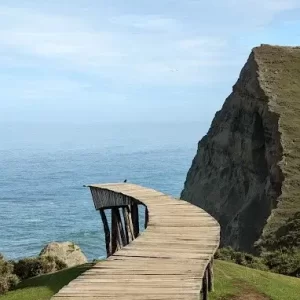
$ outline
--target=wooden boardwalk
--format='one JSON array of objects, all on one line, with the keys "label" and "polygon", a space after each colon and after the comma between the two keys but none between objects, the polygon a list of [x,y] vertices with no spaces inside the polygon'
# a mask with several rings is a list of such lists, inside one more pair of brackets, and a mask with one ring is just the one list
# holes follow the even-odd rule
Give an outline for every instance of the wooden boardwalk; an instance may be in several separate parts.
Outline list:
[{"label": "wooden boardwalk", "polygon": [[[122,209],[129,207],[129,212],[133,210],[134,204],[143,204],[146,208],[146,229],[143,233],[134,232],[138,223],[134,214],[124,214],[125,221],[120,222],[112,215],[111,233],[107,227],[106,236],[108,258],[104,261],[100,262],[64,287],[51,299],[56,300],[105,300],[121,299],[128,300],[186,300],[207,299],[207,291],[213,290],[213,273],[212,262],[213,256],[219,245],[220,229],[219,224],[205,211],[184,201],[175,199],[160,192],[132,184],[123,183],[119,184],[113,184],[93,185],[89,186],[92,192],[95,208],[100,211],[105,228],[106,218],[103,214],[103,209],[114,209],[118,207],[116,214]],[[118,238],[113,238],[114,232],[118,232]],[[130,223],[126,222],[128,216],[132,219]]]}]

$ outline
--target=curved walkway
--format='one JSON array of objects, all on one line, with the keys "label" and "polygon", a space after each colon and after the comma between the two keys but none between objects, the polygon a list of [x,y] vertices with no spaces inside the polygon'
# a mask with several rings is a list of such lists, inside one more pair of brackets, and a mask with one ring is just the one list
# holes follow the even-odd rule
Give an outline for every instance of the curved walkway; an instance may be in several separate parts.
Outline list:
[{"label": "curved walkway", "polygon": [[100,262],[61,289],[52,299],[61,300],[84,300],[102,300],[107,299],[146,300],[188,300],[199,299],[205,273],[219,244],[220,230],[219,224],[205,211],[189,203],[175,199],[155,190],[131,184],[124,183],[120,184],[114,184],[92,185],[91,187],[110,193],[110,197],[120,198],[120,196],[128,197],[147,206],[149,214],[148,228],[128,245],[116,252],[105,261]]}]

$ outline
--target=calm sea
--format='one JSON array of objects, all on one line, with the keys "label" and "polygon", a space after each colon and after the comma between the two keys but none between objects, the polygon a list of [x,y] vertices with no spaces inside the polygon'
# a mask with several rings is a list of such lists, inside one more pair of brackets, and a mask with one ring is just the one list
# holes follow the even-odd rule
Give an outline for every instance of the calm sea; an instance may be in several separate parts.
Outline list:
[{"label": "calm sea", "polygon": [[185,177],[196,151],[198,141],[206,132],[206,125],[198,123],[170,124],[102,124],[98,123],[89,125],[63,124],[0,124],[0,252],[10,259],[37,255],[45,244],[54,241],[72,241],[79,245],[89,259],[105,256],[104,238],[99,214],[95,211],[89,190],[82,184],[113,182],[119,182],[126,179],[130,182],[147,186],[178,197],[184,184]]}]

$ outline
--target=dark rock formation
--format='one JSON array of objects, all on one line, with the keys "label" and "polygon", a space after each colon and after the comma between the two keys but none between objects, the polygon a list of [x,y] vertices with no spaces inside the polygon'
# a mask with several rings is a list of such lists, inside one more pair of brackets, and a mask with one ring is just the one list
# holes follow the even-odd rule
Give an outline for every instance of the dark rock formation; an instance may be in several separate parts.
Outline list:
[{"label": "dark rock formation", "polygon": [[199,206],[206,210],[218,220],[222,227],[221,240],[221,245],[229,245],[236,249],[246,251],[253,251],[256,244],[267,248],[271,247],[280,229],[300,208],[300,47],[284,47],[263,45],[253,49],[230,96],[226,100],[221,110],[217,112],[208,132],[199,143],[197,152],[187,176],[181,198]]}]

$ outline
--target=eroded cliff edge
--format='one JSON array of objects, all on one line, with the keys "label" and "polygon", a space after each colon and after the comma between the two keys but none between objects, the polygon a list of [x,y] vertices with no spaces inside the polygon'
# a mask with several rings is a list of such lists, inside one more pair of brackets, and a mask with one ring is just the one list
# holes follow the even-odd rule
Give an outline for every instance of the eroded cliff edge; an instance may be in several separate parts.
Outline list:
[{"label": "eroded cliff edge", "polygon": [[229,245],[239,250],[248,251],[253,251],[255,245],[261,245],[266,248],[275,248],[283,233],[288,222],[300,221],[300,190],[300,47],[286,47],[263,45],[253,49],[230,95],[225,101],[221,110],[216,113],[208,132],[199,143],[197,152],[187,176],[181,198],[201,207],[211,214],[220,222],[222,230],[221,239],[221,245]]}]

